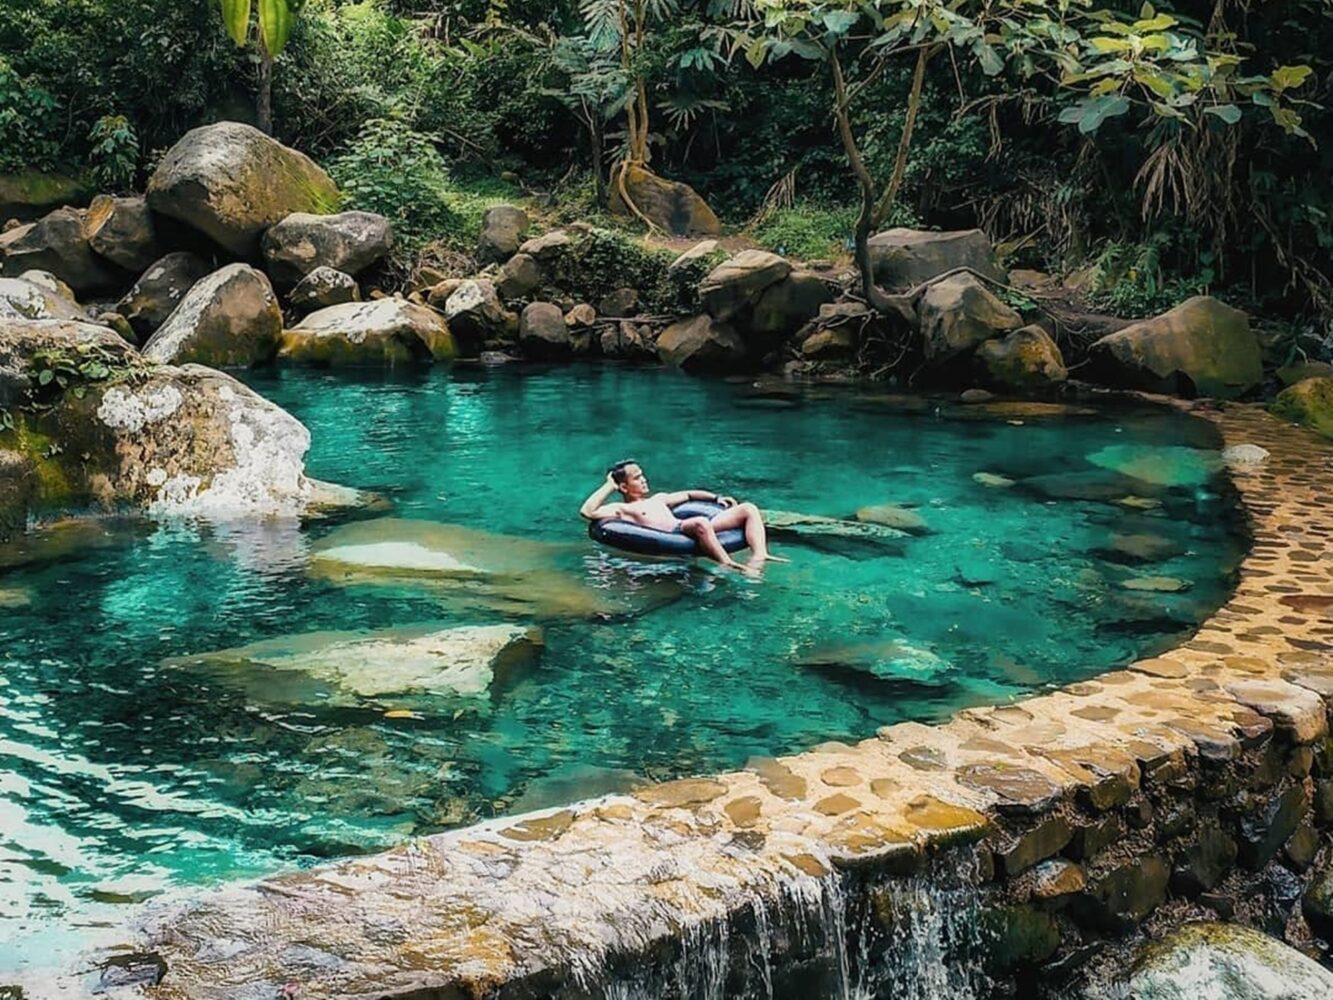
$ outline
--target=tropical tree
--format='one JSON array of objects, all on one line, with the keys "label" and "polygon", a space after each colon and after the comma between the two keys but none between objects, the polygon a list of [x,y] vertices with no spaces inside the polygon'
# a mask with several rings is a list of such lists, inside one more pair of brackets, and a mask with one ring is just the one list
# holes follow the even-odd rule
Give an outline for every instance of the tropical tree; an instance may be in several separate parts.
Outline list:
[{"label": "tropical tree", "polygon": [[304,0],[251,0],[220,0],[223,22],[228,33],[238,46],[244,47],[249,43],[252,31],[252,7],[257,7],[257,17],[253,18],[258,56],[258,84],[256,100],[257,126],[266,133],[272,133],[272,78],[273,64],[288,42],[297,13],[304,4]]},{"label": "tropical tree", "polygon": [[585,35],[558,38],[551,50],[550,65],[562,77],[563,87],[548,88],[545,92],[559,101],[584,127],[588,134],[597,203],[601,208],[608,204],[605,164],[605,127],[608,122],[626,111],[630,102],[637,99],[637,89],[625,71],[620,60],[596,45]]},{"label": "tropical tree", "polygon": [[[945,53],[956,73],[963,66],[999,92],[1060,103],[1059,119],[1087,135],[1136,108],[1151,119],[1190,129],[1232,125],[1242,119],[1242,105],[1269,117],[1288,133],[1303,135],[1300,116],[1284,98],[1308,76],[1306,67],[1282,66],[1267,75],[1242,75],[1242,58],[1176,17],[1145,3],[1137,18],[1091,4],[1091,0],[754,0],[748,18],[730,32],[734,52],[742,52],[754,67],[791,56],[826,63],[830,74],[832,115],[861,197],[855,232],[855,251],[864,297],[882,312],[911,316],[910,303],[875,286],[868,245],[870,237],[883,223],[901,191],[929,64]],[[876,177],[864,155],[854,125],[853,106],[892,66],[912,66],[896,154],[887,177]]]}]

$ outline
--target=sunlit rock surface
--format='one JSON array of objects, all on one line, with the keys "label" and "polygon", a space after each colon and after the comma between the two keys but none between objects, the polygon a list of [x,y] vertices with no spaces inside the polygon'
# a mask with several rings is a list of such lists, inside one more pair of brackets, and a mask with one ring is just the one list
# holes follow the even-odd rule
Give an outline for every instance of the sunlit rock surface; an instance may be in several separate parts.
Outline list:
[{"label": "sunlit rock surface", "polygon": [[423,626],[367,632],[317,632],[263,641],[236,648],[167,660],[166,666],[199,669],[243,687],[260,700],[329,705],[354,705],[388,696],[420,694],[476,697],[487,693],[496,677],[535,659],[541,644],[540,632],[511,624],[440,628]]},{"label": "sunlit rock surface", "polygon": [[1162,941],[1150,946],[1129,980],[1123,996],[1139,1000],[1205,1000],[1210,997],[1228,1000],[1325,1000],[1333,995],[1333,974],[1299,952],[1276,939],[1246,927],[1219,923],[1198,923],[1179,928]]}]

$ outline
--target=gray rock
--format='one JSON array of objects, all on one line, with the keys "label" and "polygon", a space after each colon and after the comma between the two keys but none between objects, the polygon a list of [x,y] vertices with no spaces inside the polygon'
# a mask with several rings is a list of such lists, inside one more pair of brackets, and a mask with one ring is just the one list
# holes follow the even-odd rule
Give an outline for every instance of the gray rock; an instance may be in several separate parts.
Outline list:
[{"label": "gray rock", "polygon": [[115,288],[125,280],[124,272],[94,251],[89,243],[86,210],[62,208],[49,213],[36,223],[13,230],[1,244],[4,254],[4,268],[6,272],[17,273],[31,269],[47,271],[68,284],[77,295],[101,293]]},{"label": "gray rock", "polygon": [[613,318],[624,318],[636,315],[638,311],[640,295],[636,289],[629,287],[622,287],[612,291],[603,297],[598,304],[597,311],[601,315]]},{"label": "gray rock", "polygon": [[195,283],[210,273],[209,263],[202,258],[189,252],[174,252],[164,256],[149,266],[116,306],[116,310],[127,319],[141,340],[148,337],[159,328]]},{"label": "gray rock", "polygon": [[560,357],[568,355],[572,348],[569,332],[562,312],[558,306],[547,302],[533,302],[524,308],[521,314],[519,335],[520,345],[528,355],[539,358]]},{"label": "gray rock", "polygon": [[996,261],[994,250],[988,237],[980,230],[933,232],[896,228],[870,237],[869,248],[873,273],[877,284],[889,290],[905,290],[959,267],[968,267],[993,280],[1003,280],[1004,276]]},{"label": "gray rock", "polygon": [[475,354],[486,341],[516,333],[517,318],[502,305],[494,283],[485,279],[469,279],[460,283],[450,294],[445,303],[444,310],[445,316],[461,350],[466,354]]},{"label": "gray rock", "polygon": [[374,301],[344,303],[316,311],[282,334],[280,356],[293,362],[318,366],[377,366],[420,363],[452,359],[455,353],[454,342],[448,326],[438,313],[426,306],[395,298],[385,298]]},{"label": "gray rock", "polygon": [[1021,317],[987,290],[981,282],[970,274],[960,274],[943,279],[931,285],[922,296],[919,309],[924,354],[928,362],[942,364],[968,352],[987,340],[1023,326]]},{"label": "gray rock", "polygon": [[231,264],[202,279],[193,286],[173,312],[142,348],[144,357],[160,363],[196,363],[218,368],[250,366],[270,361],[277,351],[282,325],[281,310],[270,282],[263,273],[245,264]]},{"label": "gray rock", "polygon": [[1326,1000],[1333,995],[1333,973],[1279,941],[1250,928],[1234,924],[1196,923],[1178,928],[1161,941],[1147,945],[1128,979],[1126,993],[1135,1000]]},{"label": "gray rock", "polygon": [[[49,285],[39,284],[26,277],[14,278],[0,278],[0,318],[25,319],[49,319],[85,321],[89,318],[84,310],[74,301],[59,294]],[[25,275],[40,274],[44,272],[25,272]],[[64,284],[57,282],[54,287],[58,288]]]},{"label": "gray rock", "polygon": [[120,267],[134,274],[140,273],[159,257],[160,250],[150,210],[144,196],[122,197],[99,195],[88,208],[86,218],[86,229],[90,246],[94,251]]},{"label": "gray rock", "polygon": [[765,289],[755,303],[753,314],[746,326],[746,331],[769,340],[779,340],[793,334],[811,320],[820,315],[822,307],[831,303],[834,297],[833,291],[824,280],[812,272],[796,270],[783,280]]},{"label": "gray rock", "polygon": [[288,296],[288,302],[293,308],[303,312],[310,312],[318,309],[361,300],[360,290],[354,278],[349,274],[326,266],[317,268],[302,278]]},{"label": "gray rock", "polygon": [[542,267],[535,258],[522,251],[509,258],[502,267],[495,283],[496,292],[505,300],[523,299],[541,287],[545,279]]},{"label": "gray rock", "polygon": [[523,235],[531,222],[523,209],[510,205],[499,205],[487,210],[483,217],[476,255],[478,263],[483,265],[506,260],[518,250],[523,241]]},{"label": "gray rock", "polygon": [[554,263],[561,259],[569,249],[572,244],[572,240],[564,230],[555,230],[528,240],[518,248],[518,252],[528,255],[542,264]]},{"label": "gray rock", "polygon": [[147,200],[153,211],[185,223],[235,255],[249,257],[256,253],[262,233],[294,213],[328,214],[337,208],[340,193],[328,175],[309,158],[248,125],[235,122],[221,122],[191,130],[168,151],[148,183]]},{"label": "gray rock", "polygon": [[790,263],[775,254],[758,250],[745,250],[714,268],[704,279],[699,288],[699,297],[704,310],[717,321],[729,320],[754,304],[764,290],[787,277],[792,271]]},{"label": "gray rock", "polygon": [[724,371],[740,367],[747,359],[747,351],[744,343],[732,327],[706,314],[702,314],[691,319],[678,322],[667,327],[658,338],[656,346],[659,356],[664,363],[690,371]]},{"label": "gray rock", "polygon": [[385,257],[393,247],[393,233],[389,221],[379,214],[358,211],[350,211],[331,215],[296,213],[289,215],[266,231],[262,239],[262,249],[268,273],[278,287],[290,287],[320,267],[327,267],[355,276]]}]

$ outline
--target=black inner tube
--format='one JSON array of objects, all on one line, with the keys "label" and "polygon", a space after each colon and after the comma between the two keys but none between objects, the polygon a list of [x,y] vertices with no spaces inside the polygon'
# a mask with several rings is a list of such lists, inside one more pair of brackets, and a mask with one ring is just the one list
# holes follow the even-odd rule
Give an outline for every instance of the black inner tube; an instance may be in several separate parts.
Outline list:
[{"label": "black inner tube", "polygon": [[[624,519],[606,519],[591,522],[588,531],[590,538],[601,544],[639,555],[689,557],[704,555],[696,541],[686,535],[650,528]],[[674,515],[681,520],[696,517],[714,518],[725,509],[719,504],[702,501],[688,501],[672,508]],[[719,542],[728,553],[734,553],[747,547],[742,529],[733,528],[718,533]]]}]

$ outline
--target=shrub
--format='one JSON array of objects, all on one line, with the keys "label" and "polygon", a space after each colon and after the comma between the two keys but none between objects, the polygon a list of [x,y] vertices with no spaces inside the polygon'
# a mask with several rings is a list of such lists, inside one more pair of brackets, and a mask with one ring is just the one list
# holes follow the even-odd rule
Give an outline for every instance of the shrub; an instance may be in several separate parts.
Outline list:
[{"label": "shrub", "polygon": [[89,136],[90,147],[89,158],[93,179],[101,190],[112,192],[123,192],[132,189],[137,176],[139,156],[139,144],[137,134],[128,119],[121,115],[107,115],[97,120],[90,131]]},{"label": "shrub", "polygon": [[0,54],[0,171],[15,172],[31,168],[47,170],[56,168],[60,152],[60,123],[55,115],[59,103],[48,91],[20,77],[8,62]]},{"label": "shrub", "polygon": [[769,213],[754,226],[752,235],[761,246],[776,253],[804,259],[831,258],[847,252],[853,234],[858,212],[855,208],[822,208],[809,203],[799,202],[791,207],[778,209]]},{"label": "shrub", "polygon": [[448,177],[445,162],[430,139],[397,120],[381,118],[366,122],[359,135],[329,166],[344,195],[346,207],[379,213],[391,220],[395,234],[394,265],[403,270],[410,268],[412,257],[429,242],[440,240],[460,227],[460,220],[448,203]]}]

